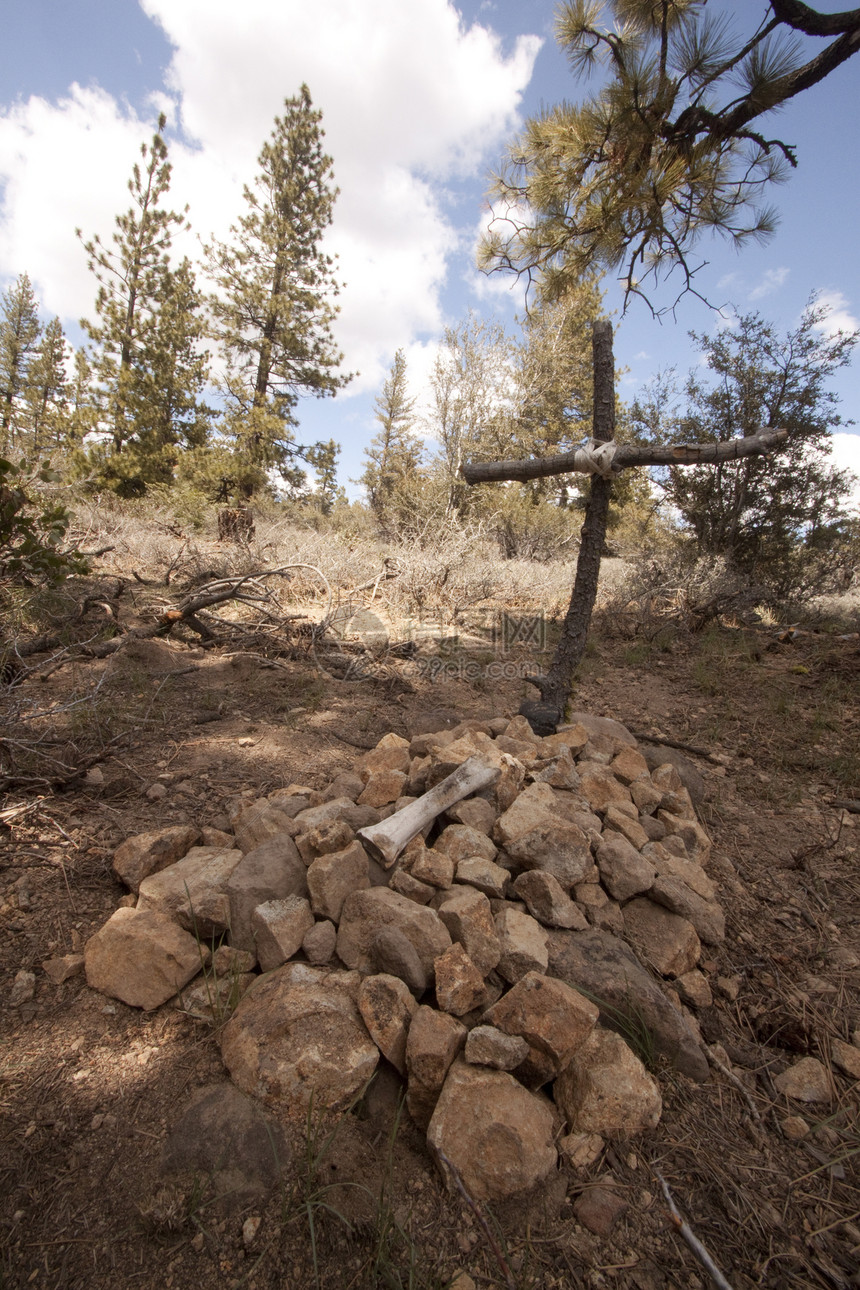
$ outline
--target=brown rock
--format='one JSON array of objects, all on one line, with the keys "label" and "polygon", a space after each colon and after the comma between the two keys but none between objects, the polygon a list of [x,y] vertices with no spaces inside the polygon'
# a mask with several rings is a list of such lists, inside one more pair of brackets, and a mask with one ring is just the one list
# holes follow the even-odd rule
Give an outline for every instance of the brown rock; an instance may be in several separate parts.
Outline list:
[{"label": "brown rock", "polygon": [[599,1014],[597,1007],[576,990],[562,981],[531,971],[485,1013],[485,1021],[508,1034],[520,1035],[529,1045],[529,1058],[518,1071],[519,1078],[530,1087],[538,1087],[552,1079],[566,1066],[596,1024]]},{"label": "brown rock", "polygon": [[588,732],[581,723],[575,723],[561,729],[554,734],[542,738],[538,744],[537,749],[540,756],[546,758],[552,758],[557,756],[565,750],[569,752],[575,757],[585,746],[588,741]]},{"label": "brown rock", "polygon": [[497,817],[495,808],[491,802],[483,798],[478,797],[463,800],[446,810],[446,817],[453,823],[463,824],[478,832],[489,835]]},{"label": "brown rock", "polygon": [[307,870],[292,839],[284,833],[273,837],[245,855],[233,871],[225,887],[230,907],[230,937],[233,947],[255,952],[252,919],[257,906],[271,900],[283,899],[295,895],[308,897]]},{"label": "brown rock", "polygon": [[832,1039],[831,1044],[831,1056],[834,1065],[846,1075],[855,1080],[860,1080],[860,1048],[839,1039]]},{"label": "brown rock", "polygon": [[703,1008],[712,1006],[713,998],[707,978],[697,968],[676,978],[675,984],[683,1001],[696,1007]]},{"label": "brown rock", "polygon": [[456,879],[458,883],[472,886],[483,892],[489,898],[503,898],[510,879],[510,872],[492,861],[476,857],[467,857],[458,862],[456,870]]},{"label": "brown rock", "polygon": [[472,962],[484,976],[497,967],[501,954],[501,946],[493,918],[489,901],[485,895],[476,889],[465,888],[459,891],[453,891],[439,906],[438,913],[452,940],[461,944]]},{"label": "brown rock", "polygon": [[246,993],[221,1034],[221,1054],[232,1078],[239,1088],[282,1113],[312,1106],[318,1109],[346,1106],[369,1079],[378,1063],[379,1051],[369,1036],[353,997],[352,975],[290,963],[263,977]]},{"label": "brown rock", "polygon": [[334,955],[336,947],[337,929],[330,920],[322,920],[317,922],[306,932],[302,942],[302,950],[310,964],[321,966],[330,962]]},{"label": "brown rock", "polygon": [[811,1056],[802,1058],[779,1075],[774,1078],[774,1085],[779,1092],[790,1098],[810,1103],[828,1103],[832,1101],[833,1091],[830,1078],[824,1065],[817,1059]]},{"label": "brown rock", "polygon": [[650,842],[643,850],[643,854],[654,866],[659,877],[676,879],[684,883],[705,901],[713,901],[716,895],[717,885],[707,874],[700,864],[688,858],[675,855],[658,842]]},{"label": "brown rock", "polygon": [[572,1206],[578,1222],[596,1235],[605,1238],[610,1236],[616,1224],[630,1206],[612,1186],[595,1185],[587,1188]]},{"label": "brown rock", "polygon": [[304,862],[309,866],[317,856],[345,850],[354,839],[354,832],[344,820],[338,819],[323,824],[297,837],[296,844]]},{"label": "brown rock", "polygon": [[86,977],[90,987],[132,1006],[148,1011],[160,1006],[185,986],[207,962],[210,952],[165,914],[156,911],[121,908],[86,943],[84,950]]},{"label": "brown rock", "polygon": [[406,1049],[408,1030],[418,1006],[407,985],[398,978],[385,973],[364,978],[359,989],[358,1006],[362,1017],[372,1038],[384,1056],[402,1075],[406,1075]]},{"label": "brown rock", "polygon": [[550,957],[549,973],[584,991],[608,1009],[603,1019],[607,1025],[617,1025],[622,1019],[632,1032],[643,1027],[658,1054],[663,1055],[678,1070],[701,1083],[709,1078],[709,1064],[701,1046],[681,1012],[673,1007],[657,983],[624,942],[609,933],[591,930],[586,932],[554,931],[548,934]]},{"label": "brown rock", "polygon": [[52,982],[57,985],[61,984],[84,970],[84,955],[80,953],[73,953],[55,957],[42,962],[42,969]]},{"label": "brown rock", "polygon": [[637,781],[649,779],[650,775],[648,764],[644,756],[633,747],[624,747],[616,756],[610,764],[609,768],[615,777],[623,783],[630,786]]},{"label": "brown rock", "polygon": [[361,758],[358,764],[358,770],[365,783],[375,774],[388,771],[396,771],[404,773],[408,771],[410,758],[410,742],[395,734],[391,733],[382,738],[374,749]]},{"label": "brown rock", "polygon": [[588,838],[576,824],[547,814],[538,826],[506,845],[506,853],[516,865],[524,869],[538,869],[555,877],[561,886],[568,890],[585,876],[592,864],[592,857]]},{"label": "brown rock", "polygon": [[293,818],[263,797],[242,811],[234,825],[235,846],[244,853],[252,851],[270,839],[279,835],[292,836],[299,832],[298,826],[294,824]]},{"label": "brown rock", "polygon": [[640,850],[648,844],[650,840],[649,834],[638,821],[638,816],[634,819],[619,806],[610,806],[607,810],[604,818],[605,828],[620,833],[635,849]]},{"label": "brown rock", "polygon": [[381,817],[377,809],[369,805],[357,804],[347,797],[343,797],[326,801],[302,811],[294,818],[298,833],[305,833],[322,825],[341,818],[354,832],[379,822]]},{"label": "brown rock", "polygon": [[611,895],[618,901],[625,901],[650,889],[654,883],[656,872],[652,864],[622,834],[609,832],[604,834],[603,839],[596,851],[596,858],[602,882]]},{"label": "brown rock", "polygon": [[227,889],[230,880],[243,858],[241,850],[193,846],[184,858],[142,880],[140,884],[137,909],[160,912],[172,918],[186,930],[205,940],[222,935],[230,926],[230,902]]},{"label": "brown rock", "polygon": [[404,772],[395,770],[384,770],[371,774],[358,800],[358,804],[378,808],[395,802],[406,790],[408,777]]},{"label": "brown rock", "polygon": [[257,955],[262,972],[269,972],[280,966],[295,955],[301,947],[306,934],[315,923],[310,905],[305,898],[294,895],[284,899],[269,901],[257,906],[252,916],[252,928],[256,943]]},{"label": "brown rock", "polygon": [[497,967],[499,974],[510,983],[516,982],[531,972],[544,973],[548,965],[547,934],[535,918],[509,905],[497,914],[494,921],[501,952]]},{"label": "brown rock", "polygon": [[397,868],[390,878],[389,885],[391,889],[421,905],[427,905],[436,892],[436,888],[419,880],[404,869]]},{"label": "brown rock", "polygon": [[[662,793],[650,779],[638,780],[629,785],[632,800],[642,816],[650,817],[660,805],[662,800]],[[664,827],[660,825],[661,833],[665,832]]]},{"label": "brown rock", "polygon": [[404,982],[415,995],[420,996],[433,984],[433,973],[422,960],[413,943],[402,929],[394,924],[377,929],[372,942],[372,954],[376,972],[393,976]]},{"label": "brown rock", "polygon": [[173,864],[184,856],[200,837],[200,830],[194,825],[183,825],[145,833],[128,839],[117,848],[113,860],[113,868],[120,880],[134,892],[138,891],[140,882],[150,875]]},{"label": "brown rock", "polygon": [[658,875],[649,893],[649,899],[686,919],[692,924],[701,940],[709,944],[717,944],[725,940],[725,917],[721,907],[716,901],[705,900],[678,878]]},{"label": "brown rock", "polygon": [[580,779],[579,792],[593,811],[604,811],[613,804],[632,802],[629,788],[616,778],[608,768],[594,763],[586,763],[580,762],[579,767]]},{"label": "brown rock", "polygon": [[472,1028],[467,1037],[464,1052],[465,1060],[470,1064],[488,1066],[495,1069],[511,1071],[527,1059],[529,1052],[529,1043],[519,1035],[508,1034],[490,1025],[482,1024]]},{"label": "brown rock", "polygon": [[646,961],[660,974],[669,977],[678,977],[692,970],[698,962],[701,955],[701,945],[694,927],[688,920],[663,908],[645,896],[628,902],[623,911],[625,936]]},{"label": "brown rock", "polygon": [[432,982],[434,960],[447,949],[451,942],[451,937],[436,911],[420,905],[387,888],[375,887],[368,890],[355,892],[348,896],[343,906],[337,941],[337,955],[349,967],[366,974],[378,971],[373,945],[377,934],[382,927],[395,926],[401,930],[416,950],[427,979]]},{"label": "brown rock", "polygon": [[574,1052],[569,1063],[555,1081],[554,1097],[572,1132],[599,1134],[608,1139],[625,1139],[656,1126],[660,1119],[662,1104],[659,1088],[642,1063],[617,1033],[597,1027]]},{"label": "brown rock", "polygon": [[461,944],[455,943],[435,960],[436,999],[439,1006],[443,1011],[459,1017],[479,1006],[485,998],[484,977],[471,960]]},{"label": "brown rock", "polygon": [[527,904],[529,913],[545,926],[584,929],[587,925],[586,918],[552,875],[541,870],[532,870],[520,874],[512,885],[514,893]]},{"label": "brown rock", "polygon": [[450,1066],[463,1046],[468,1032],[464,1025],[448,1014],[423,1005],[418,1007],[410,1024],[406,1047],[406,1063],[408,1075],[407,1107],[411,1116],[420,1127],[424,1128],[428,1125]]},{"label": "brown rock", "polygon": [[449,1072],[428,1129],[428,1146],[439,1155],[442,1172],[451,1182],[443,1157],[452,1164],[468,1194],[480,1201],[497,1201],[527,1190],[544,1180],[556,1166],[557,1156],[554,1144],[554,1115],[550,1101],[528,1091],[509,1074],[456,1061]]},{"label": "brown rock", "polygon": [[611,718],[597,716],[584,712],[576,712],[571,714],[571,721],[584,727],[589,737],[600,736],[613,742],[616,753],[623,751],[625,746],[637,748],[637,740],[628,729],[621,723]]},{"label": "brown rock", "polygon": [[411,875],[420,882],[428,884],[437,889],[446,889],[451,886],[454,876],[454,863],[450,856],[442,854],[434,848],[423,847],[417,852],[410,866]]},{"label": "brown rock", "polygon": [[576,1169],[586,1169],[598,1160],[604,1149],[605,1145],[604,1141],[598,1134],[582,1133],[570,1133],[561,1137],[558,1144],[560,1152],[572,1167]]},{"label": "brown rock", "polygon": [[317,917],[329,919],[335,923],[339,921],[344,901],[351,892],[367,889],[370,885],[366,853],[360,843],[356,840],[342,850],[320,855],[312,862],[307,871],[307,882],[312,910]]}]

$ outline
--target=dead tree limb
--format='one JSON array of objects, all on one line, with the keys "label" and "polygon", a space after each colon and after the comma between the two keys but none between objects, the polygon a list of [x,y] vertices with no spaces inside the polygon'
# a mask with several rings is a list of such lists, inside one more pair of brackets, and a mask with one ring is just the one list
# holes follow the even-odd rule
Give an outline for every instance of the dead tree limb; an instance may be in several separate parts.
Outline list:
[{"label": "dead tree limb", "polygon": [[[782,446],[789,436],[785,429],[763,431],[745,438],[707,444],[685,444],[663,447],[614,444],[614,452],[606,458],[609,469],[615,474],[628,467],[651,466],[703,465],[735,460],[772,451]],[[514,480],[523,482],[568,473],[594,473],[593,455],[583,447],[571,452],[533,459],[472,463],[464,465],[461,473],[469,484]]]},{"label": "dead tree limb", "polygon": [[519,709],[539,735],[555,732],[570,698],[575,670],[583,656],[597,591],[601,557],[605,541],[612,479],[626,467],[653,465],[704,465],[758,455],[781,447],[788,438],[787,430],[770,430],[742,439],[720,443],[648,447],[614,443],[615,404],[612,326],[608,320],[596,320],[593,326],[593,429],[591,441],[575,451],[527,461],[504,461],[463,464],[460,471],[469,484],[509,480],[523,481],[574,472],[590,474],[591,484],[582,531],[573,591],[556,650],[546,676],[536,675],[529,680],[541,694],[540,701],[526,700]]}]

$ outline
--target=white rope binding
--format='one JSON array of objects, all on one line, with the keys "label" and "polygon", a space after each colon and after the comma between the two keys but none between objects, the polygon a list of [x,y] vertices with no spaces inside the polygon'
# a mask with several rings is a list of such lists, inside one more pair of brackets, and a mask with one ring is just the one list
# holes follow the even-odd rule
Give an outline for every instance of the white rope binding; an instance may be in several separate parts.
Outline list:
[{"label": "white rope binding", "polygon": [[604,442],[589,438],[584,445],[575,451],[575,469],[579,472],[590,474],[596,474],[605,479],[613,478],[613,463],[617,448],[617,444],[613,441]]}]

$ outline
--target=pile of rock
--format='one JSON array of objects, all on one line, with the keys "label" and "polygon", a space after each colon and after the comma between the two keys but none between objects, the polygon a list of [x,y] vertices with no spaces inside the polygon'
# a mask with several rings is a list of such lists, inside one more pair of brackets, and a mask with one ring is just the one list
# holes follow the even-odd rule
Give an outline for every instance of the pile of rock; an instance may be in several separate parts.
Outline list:
[{"label": "pile of rock", "polygon": [[[152,1009],[178,995],[183,1007],[229,1017],[220,1032],[223,1059],[236,1085],[282,1113],[315,1105],[346,1105],[385,1058],[406,1080],[406,1106],[440,1159],[452,1163],[473,1195],[490,1199],[514,1194],[544,1178],[556,1163],[558,1146],[578,1164],[595,1159],[606,1138],[626,1138],[658,1123],[661,1111],[660,1089],[626,1041],[637,1033],[686,1075],[704,1080],[708,1067],[690,1006],[710,1003],[709,982],[699,967],[701,944],[722,940],[725,921],[706,870],[711,845],[675,765],[649,763],[630,732],[615,722],[579,714],[573,725],[550,737],[537,737],[524,718],[473,721],[408,740],[392,734],[322,792],[293,784],[235,810],[227,830],[174,828],[130,839],[115,852],[114,869],[133,894],[84,948],[88,984],[131,1005]],[[391,859],[381,859],[372,827],[421,798],[474,757],[493,769],[492,786],[453,804]]]}]

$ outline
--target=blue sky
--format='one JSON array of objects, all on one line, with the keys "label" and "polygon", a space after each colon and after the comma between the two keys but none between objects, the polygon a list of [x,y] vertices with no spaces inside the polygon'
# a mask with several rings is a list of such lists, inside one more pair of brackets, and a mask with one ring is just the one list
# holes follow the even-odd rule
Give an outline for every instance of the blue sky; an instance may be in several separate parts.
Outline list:
[{"label": "blue sky", "polygon": [[[349,369],[361,372],[345,394],[332,401],[302,401],[300,439],[334,438],[342,444],[341,481],[356,479],[374,424],[372,404],[398,348],[404,349],[417,388],[431,367],[441,329],[473,310],[511,322],[519,294],[480,278],[472,265],[489,173],[525,116],[580,92],[552,36],[554,3],[545,0],[347,0],[144,0],[30,0],[7,7],[0,60],[0,285],[28,271],[47,315],[60,314],[72,342],[80,340],[75,321],[92,311],[94,288],[74,229],[109,236],[114,215],[127,208],[126,183],[140,144],[150,136],[160,109],[168,114],[175,206],[188,202],[196,236],[224,235],[241,210],[241,186],[253,178],[256,157],[285,98],[306,80],[323,119],[340,191],[331,238],[345,286],[337,334]],[[719,240],[705,245],[699,282],[708,298],[740,313],[756,309],[784,330],[795,325],[812,291],[831,306],[833,325],[854,328],[860,315],[860,269],[856,233],[860,195],[860,55],[784,109],[767,128],[798,148],[799,168],[773,195],[782,220],[773,240],[738,253]],[[661,325],[636,301],[616,324],[616,360],[626,368],[621,393],[628,398],[660,368],[675,366],[682,377],[698,358],[686,333],[717,325],[709,309],[688,295]],[[860,420],[860,362],[836,379],[844,417]],[[765,11],[764,0],[723,3],[745,32]],[[839,458],[860,471],[860,434],[839,441]],[[607,281],[607,304],[620,310],[620,292]],[[181,249],[197,254],[196,240]]]}]

